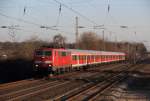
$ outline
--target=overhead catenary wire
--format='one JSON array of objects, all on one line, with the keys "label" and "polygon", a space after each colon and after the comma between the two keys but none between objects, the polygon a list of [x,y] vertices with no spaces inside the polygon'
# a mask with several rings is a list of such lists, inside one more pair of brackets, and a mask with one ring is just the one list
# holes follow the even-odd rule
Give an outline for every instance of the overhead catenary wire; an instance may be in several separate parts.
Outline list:
[{"label": "overhead catenary wire", "polygon": [[82,1],[70,2],[67,3],[72,4],[76,4],[74,5],[79,4],[83,4],[95,1],[93,0],[84,0]]},{"label": "overhead catenary wire", "polygon": [[[61,12],[62,7],[60,6],[62,6],[70,10],[84,19],[93,24],[99,26],[97,23],[90,19],[86,16],[83,15],[79,12],[75,10],[67,5],[63,3],[58,1],[59,0],[53,0],[60,5],[59,10],[59,17]],[[22,22],[29,24],[36,25],[34,26],[39,26],[40,28],[44,28],[49,29],[56,30],[53,26],[49,27],[38,24],[33,22],[29,21],[19,18],[14,17],[1,13],[0,14],[0,15],[6,17],[10,19],[13,19],[17,21]],[[24,13],[26,13],[27,7],[25,4],[24,9]],[[59,18],[58,16],[58,20],[56,24],[58,27],[59,22]]]},{"label": "overhead catenary wire", "polygon": [[[31,24],[37,26],[41,28],[42,27],[48,29],[52,29],[53,31],[57,31],[59,33],[70,33],[72,32],[67,32],[60,29],[53,29],[50,27],[45,26],[35,23],[27,21],[28,20],[21,19],[14,17],[9,16],[4,14],[0,12],[0,16],[2,16],[6,18],[15,20],[21,22],[28,23],[26,24]],[[15,28],[16,26],[11,27],[13,26],[1,26],[0,28],[6,28],[16,30],[18,30],[26,32],[39,33],[34,31],[33,31],[20,28]],[[17,25],[17,27],[21,27],[19,26]],[[9,35],[10,37],[10,33],[8,33]],[[13,31],[13,33],[14,33],[14,32]]]},{"label": "overhead catenary wire", "polygon": [[15,20],[21,22],[34,25],[39,27],[43,27],[48,28],[52,30],[57,30],[55,29],[54,28],[42,25],[32,22],[19,18],[10,16],[2,13],[0,11],[0,16],[6,17],[6,18]]},{"label": "overhead catenary wire", "polygon": [[23,11],[23,17],[26,13],[26,11],[27,7],[25,5]]},{"label": "overhead catenary wire", "polygon": [[106,14],[104,20],[104,25],[106,25],[106,21],[107,21],[109,17],[111,21],[112,20],[114,23],[118,24],[117,20],[112,16],[110,10],[111,12],[111,5],[110,1],[112,0],[107,0],[108,2],[106,9]]},{"label": "overhead catenary wire", "polygon": [[57,0],[52,0],[54,1],[59,4],[60,4],[64,7],[75,13],[84,19],[91,23],[95,25],[100,25],[98,24],[94,21],[90,19],[84,15],[70,7],[63,3]]},{"label": "overhead catenary wire", "polygon": [[106,23],[107,18],[108,20],[108,15],[110,15],[110,1],[108,0],[107,8],[106,15],[105,14],[103,25],[107,24]]},{"label": "overhead catenary wire", "polygon": [[59,23],[61,13],[62,7],[60,3],[59,8],[59,10],[58,15],[56,20],[56,24],[55,27],[57,27]]},{"label": "overhead catenary wire", "polygon": [[[17,31],[30,32],[34,33],[38,33],[40,32],[31,31],[33,30],[28,30],[20,28],[20,26],[18,25],[12,25],[10,26],[0,26],[0,28],[3,28],[8,29],[8,34],[13,42],[17,41],[16,40],[16,36],[18,36],[14,33]],[[19,27],[19,28],[18,29],[18,27]]]},{"label": "overhead catenary wire", "polygon": [[[6,17],[6,18],[15,20],[20,22],[24,22],[25,23],[34,25],[39,27],[42,28],[50,29],[58,32],[58,31],[61,32],[65,32],[67,31],[63,31],[59,29],[54,29],[50,27],[45,26],[35,23],[22,19],[10,16],[7,15],[0,12],[0,16]],[[33,32],[29,30],[22,29],[13,27],[13,29],[18,30],[20,30],[28,32]],[[8,26],[3,26],[0,28],[6,27]],[[35,33],[36,33],[38,32],[34,32]],[[69,31],[68,33],[70,33]],[[10,27],[9,26],[9,28],[10,28]]]},{"label": "overhead catenary wire", "polygon": [[[92,23],[97,26],[100,26],[98,24],[87,17],[83,15],[79,12],[73,9],[65,4],[58,1],[59,0],[53,0],[56,2],[59,4],[60,4],[59,10],[59,14],[57,18],[56,25],[49,27],[42,25],[29,21],[19,18],[14,17],[4,14],[0,12],[0,15],[6,17],[10,19],[13,19],[17,21],[22,22],[29,24],[36,25],[34,26],[39,26],[40,28],[44,28],[54,30],[59,30],[54,28],[54,27],[58,26],[60,17],[60,13],[61,13],[62,6],[68,9],[77,14],[86,20]],[[23,13],[26,14],[27,6],[24,6],[24,8]]]}]

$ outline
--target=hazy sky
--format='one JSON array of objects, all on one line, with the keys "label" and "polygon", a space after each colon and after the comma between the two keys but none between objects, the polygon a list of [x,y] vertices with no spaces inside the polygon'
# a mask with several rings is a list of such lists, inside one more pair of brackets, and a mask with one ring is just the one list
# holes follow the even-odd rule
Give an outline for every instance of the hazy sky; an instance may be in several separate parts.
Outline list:
[{"label": "hazy sky", "polygon": [[[0,0],[0,26],[17,26],[15,31],[11,29],[5,28],[0,28],[0,41],[12,41],[12,36],[14,31],[16,41],[23,41],[31,38],[32,37],[37,37],[43,40],[52,40],[52,37],[57,34],[60,33],[66,37],[69,42],[75,42],[75,17],[78,16],[79,20],[79,25],[86,28],[79,29],[79,33],[87,31],[92,31],[96,33],[101,36],[103,29],[94,29],[93,26],[100,25],[104,25],[105,31],[105,39],[112,40],[123,41],[140,42],[144,42],[146,46],[150,48],[150,0],[56,0],[62,3],[61,6],[61,11],[59,16],[60,4],[53,0]],[[40,28],[40,26],[46,26],[51,27],[57,25],[58,30],[44,29]],[[120,26],[128,26],[128,28],[120,28]],[[108,10],[108,5],[110,5],[109,13]],[[78,12],[70,11],[72,9]],[[63,4],[68,7],[67,9]],[[83,15],[84,17],[80,16]]]}]

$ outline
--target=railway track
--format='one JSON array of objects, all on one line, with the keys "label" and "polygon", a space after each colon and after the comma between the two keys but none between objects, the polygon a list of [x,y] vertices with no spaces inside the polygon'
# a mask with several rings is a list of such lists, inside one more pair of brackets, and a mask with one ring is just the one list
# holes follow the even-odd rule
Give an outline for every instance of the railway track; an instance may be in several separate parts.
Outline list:
[{"label": "railway track", "polygon": [[41,84],[37,86],[32,87],[34,86],[31,87],[18,90],[11,92],[0,95],[0,99],[2,100],[6,100],[11,99],[18,96],[25,94],[28,92],[30,92],[34,90],[38,90],[39,88],[43,88],[49,86],[51,86],[59,82],[55,81],[54,82],[50,82]]},{"label": "railway track", "polygon": [[30,83],[39,81],[40,80],[28,79],[27,80],[23,80],[9,83],[3,84],[0,85],[0,89],[2,89],[13,88],[13,87],[22,85],[26,84],[30,84]]},{"label": "railway track", "polygon": [[117,69],[117,71],[122,71],[124,66],[126,69],[126,66],[128,66],[128,64],[124,64],[120,63],[118,64],[110,64],[99,66],[100,67],[88,68],[88,69],[84,71],[85,70],[81,71],[77,71],[72,73],[68,73],[67,75],[60,75],[51,77],[49,78],[55,79],[59,79],[60,80],[61,79],[63,80],[66,79],[64,80],[69,79],[80,79],[94,76],[95,78],[95,75],[99,75],[97,74],[102,73],[106,71],[107,72],[108,72],[113,69]]},{"label": "railway track", "polygon": [[[119,83],[114,83],[116,82],[112,83],[110,86],[106,86],[106,88],[102,90],[102,91],[98,93],[94,96],[89,99],[89,101],[96,101],[105,100],[109,100],[104,98],[108,98],[104,96],[107,95],[109,90],[110,92],[112,88],[116,86],[118,85],[116,84],[120,83],[118,81],[115,81],[118,82]],[[145,64],[141,64],[139,65],[137,67],[137,64],[134,68],[130,68],[128,69],[129,73],[127,73],[127,75],[128,77],[131,73],[132,72],[135,70],[136,70],[144,66],[145,66]]]},{"label": "railway track", "polygon": [[26,82],[21,83],[11,86],[6,87],[8,86],[4,87],[6,86],[0,88],[0,96],[4,94],[5,94],[17,91],[23,89],[29,88],[35,86],[36,85],[40,85],[48,82],[50,82],[43,79],[39,79],[41,80],[33,80],[30,82],[26,81],[28,82]]},{"label": "railway track", "polygon": [[[53,98],[55,96],[57,96],[63,93],[70,91],[70,90],[80,86],[84,84],[82,82],[82,84],[78,82],[70,82],[70,83],[63,85],[62,85],[58,87],[59,86],[55,87],[52,87],[52,89],[48,91],[44,91],[43,94],[31,97],[28,99],[26,100],[31,101],[29,100],[33,101],[37,101],[38,98],[38,101],[43,101],[44,99]],[[54,90],[58,89],[57,90],[57,91]],[[41,91],[40,92],[41,94]]]},{"label": "railway track", "polygon": [[[6,87],[4,87],[0,92],[1,93],[0,97],[0,101],[19,101],[25,99],[27,99],[42,93],[45,92],[49,93],[47,92],[51,91],[50,92],[55,90],[57,88],[61,89],[62,88],[67,87],[67,85],[71,85],[73,87],[69,89],[73,89],[74,87],[78,87],[78,86],[83,84],[84,82],[82,81],[78,83],[73,82],[71,81],[67,81],[62,79],[56,80],[43,80],[45,79],[41,80],[41,79],[39,80],[35,80],[35,81],[31,83],[30,81],[30,83],[24,82],[24,84],[20,84],[12,87],[13,88],[9,87],[7,88],[7,85]],[[60,77],[60,76],[58,77],[62,78],[68,76],[76,75],[79,73],[68,73],[70,74],[65,74],[65,75]],[[65,91],[64,88],[63,90]],[[3,89],[6,88],[7,89]],[[35,96],[34,98],[36,98]]]},{"label": "railway track", "polygon": [[65,94],[61,96],[59,96],[53,99],[47,100],[48,101],[58,101],[62,100],[71,101],[86,101],[90,100],[91,101],[95,101],[96,99],[93,100],[93,98],[96,98],[94,97],[98,95],[96,94],[100,94],[106,91],[115,85],[124,80],[127,79],[128,75],[128,74],[129,73],[124,70],[129,70],[130,72],[140,67],[141,67],[141,65],[139,66],[135,66],[135,67],[130,69],[129,67],[121,69],[122,72],[115,74],[112,75],[103,81],[96,84],[92,86],[86,86],[85,88],[83,87],[76,89],[73,90],[68,93]]},{"label": "railway track", "polygon": [[[0,101],[19,101],[23,100],[28,101],[42,101],[47,99],[51,99],[52,98],[57,97],[67,92],[70,92],[76,89],[81,91],[82,93],[82,90],[87,91],[85,90],[89,88],[90,87],[94,87],[92,86],[98,87],[100,87],[95,85],[99,84],[97,83],[103,81],[104,79],[112,77],[112,74],[110,73],[106,75],[105,73],[99,73],[99,74],[96,72],[92,73],[88,75],[88,73],[87,72],[87,77],[84,75],[83,74],[82,70],[81,72],[70,73],[66,74],[63,76],[59,76],[56,78],[60,78],[62,79],[57,79],[52,81],[51,79],[49,80],[37,80],[30,82],[26,82],[17,84],[13,83],[15,84],[11,87],[7,86],[2,86],[0,87],[4,88],[2,87],[7,88],[0,91]],[[113,66],[110,65],[110,69],[111,68],[115,67],[117,70],[117,66],[119,71],[123,71],[124,68],[120,68],[120,65],[118,66],[115,65]],[[78,80],[63,79],[67,77],[69,77],[68,76],[72,78],[78,78]],[[95,77],[97,80],[91,82],[90,79],[94,79],[91,77]],[[87,79],[86,82],[83,80]],[[102,76],[97,76],[97,75],[101,75]],[[85,89],[81,89],[83,90],[80,89],[83,88]],[[54,90],[58,89],[57,90],[57,91]],[[104,76],[105,74],[105,78]],[[98,79],[99,77],[99,81]],[[100,83],[99,85],[101,85]],[[73,92],[72,94],[74,94]],[[82,78],[79,78],[80,77]]]},{"label": "railway track", "polygon": [[[86,90],[88,92],[95,91],[99,90],[96,88],[100,86],[98,85],[102,85],[102,84],[107,82],[108,81],[112,79],[111,77],[115,77],[116,75],[117,74],[112,74],[108,73],[111,74],[106,76],[108,77],[104,76],[106,77],[102,79],[101,78],[100,83],[97,84],[97,81],[96,83],[92,83],[86,84],[78,88],[71,90],[73,91],[67,92],[67,93],[60,96],[58,96],[55,98],[50,100],[50,101],[54,100],[58,101],[62,99],[65,99],[63,98],[70,100],[67,98],[72,98],[70,97],[77,95],[75,94],[79,94],[79,95],[75,97],[77,98],[73,98],[73,101],[79,101],[77,100],[81,101],[78,99],[83,97],[79,97],[80,93],[83,93],[81,95],[85,94]],[[124,68],[118,68],[120,67],[119,65],[117,69],[119,70],[117,71],[122,71],[126,69]],[[91,90],[91,89],[95,89],[96,90]],[[116,82],[117,77],[115,80]],[[96,77],[99,78],[101,77]],[[117,67],[116,65],[115,67]],[[106,75],[105,73],[104,75]],[[102,81],[104,82],[101,82]]]},{"label": "railway track", "polygon": [[115,82],[117,81],[121,78],[122,74],[118,75],[117,75],[113,74],[115,75],[110,75],[106,78],[108,79],[106,79],[101,82],[92,84],[92,83],[87,84],[89,85],[84,85],[84,86],[73,90],[68,93],[65,94],[61,96],[59,96],[53,99],[47,100],[48,101],[54,101],[52,100],[56,101],[59,101],[63,99],[63,100],[72,101],[85,101],[83,100],[87,101],[89,98],[90,97],[96,94],[101,91],[101,90],[105,88],[105,86],[109,86],[113,83],[111,82]]}]

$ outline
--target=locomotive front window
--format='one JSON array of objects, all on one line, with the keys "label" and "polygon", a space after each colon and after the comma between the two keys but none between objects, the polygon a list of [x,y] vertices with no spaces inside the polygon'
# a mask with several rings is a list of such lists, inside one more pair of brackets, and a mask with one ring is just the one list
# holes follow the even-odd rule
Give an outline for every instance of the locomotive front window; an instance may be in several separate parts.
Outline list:
[{"label": "locomotive front window", "polygon": [[50,51],[45,51],[45,55],[47,56],[51,56],[52,54],[52,52]]},{"label": "locomotive front window", "polygon": [[36,51],[36,55],[39,56],[51,56],[52,54],[52,52],[50,51]]},{"label": "locomotive front window", "polygon": [[42,55],[43,54],[42,51],[36,51],[36,53],[34,54],[38,55]]}]

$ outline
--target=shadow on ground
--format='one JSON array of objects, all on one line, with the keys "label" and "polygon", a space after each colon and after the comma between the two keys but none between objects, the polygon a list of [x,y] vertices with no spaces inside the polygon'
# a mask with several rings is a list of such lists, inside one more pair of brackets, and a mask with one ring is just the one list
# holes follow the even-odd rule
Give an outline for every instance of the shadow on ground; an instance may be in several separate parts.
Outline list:
[{"label": "shadow on ground", "polygon": [[132,93],[139,95],[137,96],[136,97],[142,100],[143,101],[148,101],[146,100],[150,101],[150,76],[148,77],[131,77],[128,82],[127,92],[128,91],[134,92]]},{"label": "shadow on ground", "polygon": [[21,59],[18,59],[14,60],[10,60],[4,61],[0,61],[0,83],[3,83],[15,81],[24,79],[31,78],[33,74],[32,65],[32,61],[25,60]]}]

